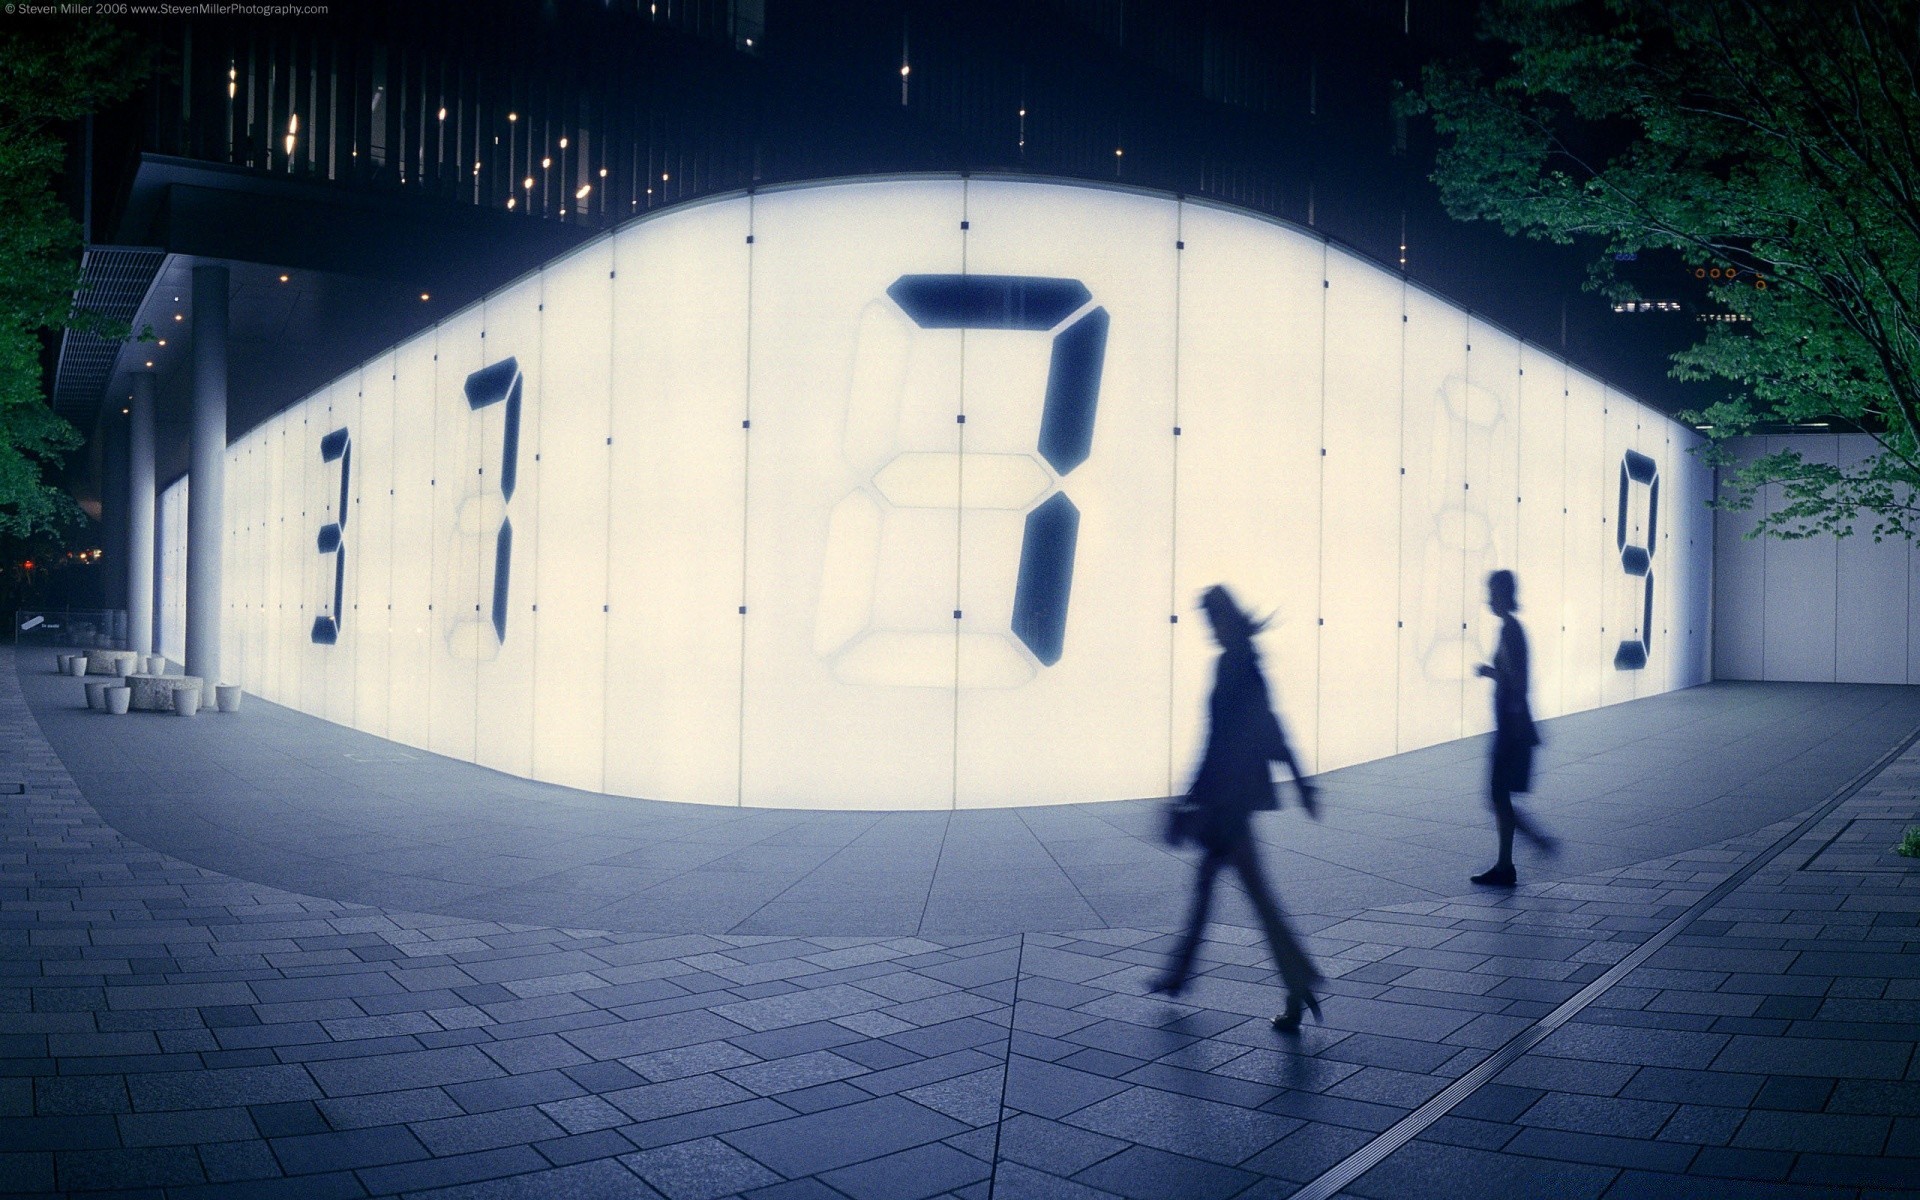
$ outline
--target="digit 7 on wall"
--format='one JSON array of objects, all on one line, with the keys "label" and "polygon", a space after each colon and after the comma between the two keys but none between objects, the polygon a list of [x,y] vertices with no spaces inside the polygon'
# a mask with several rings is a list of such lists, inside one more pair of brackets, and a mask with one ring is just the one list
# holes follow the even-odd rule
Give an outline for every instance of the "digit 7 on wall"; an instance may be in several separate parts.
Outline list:
[{"label": "digit 7 on wall", "polygon": [[[1019,548],[1018,573],[1006,629],[1042,667],[1056,664],[1063,653],[1080,513],[1061,487],[1065,477],[1089,457],[1109,324],[1108,311],[1091,305],[1091,294],[1079,280],[1042,277],[938,274],[900,276],[885,294],[918,330],[1000,330],[1051,334],[1049,369],[1041,392],[1042,414],[1035,454],[998,454],[979,457],[982,469],[962,506],[1027,511]],[[883,569],[875,557],[886,513],[906,494],[936,491],[931,482],[958,480],[958,454],[908,450],[896,446],[870,484],[884,506],[860,491],[846,498],[836,511],[829,557],[869,577]],[[936,682],[940,672],[918,673],[905,663],[856,667],[847,653],[874,631],[870,613],[841,613],[833,603],[823,603],[815,650],[825,656],[841,653],[840,676],[851,682],[903,684]],[[903,651],[928,638],[937,643],[943,636],[928,630],[915,633],[888,630],[889,645]],[[937,668],[943,653],[937,647],[920,656]],[[1018,667],[1006,679],[1023,678],[1030,668]],[[827,588],[836,601],[851,589]],[[865,545],[837,544],[859,538]]]}]

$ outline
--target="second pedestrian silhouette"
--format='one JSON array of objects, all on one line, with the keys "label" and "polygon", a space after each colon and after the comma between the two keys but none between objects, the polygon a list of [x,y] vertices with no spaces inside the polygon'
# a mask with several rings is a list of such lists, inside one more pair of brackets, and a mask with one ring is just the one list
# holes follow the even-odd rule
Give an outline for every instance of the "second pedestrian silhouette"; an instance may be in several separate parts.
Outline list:
[{"label": "second pedestrian silhouette", "polygon": [[1266,624],[1248,617],[1225,587],[1217,585],[1205,591],[1200,602],[1221,650],[1208,706],[1209,728],[1205,749],[1187,796],[1170,809],[1169,840],[1197,842],[1203,849],[1187,929],[1168,969],[1153,989],[1171,997],[1184,991],[1211,904],[1215,879],[1225,866],[1235,869],[1259,919],[1288,994],[1284,1012],[1272,1018],[1276,1030],[1297,1032],[1305,1010],[1321,1015],[1314,989],[1322,979],[1283,916],[1262,870],[1252,835],[1251,814],[1279,808],[1270,763],[1283,763],[1293,775],[1304,810],[1318,818],[1316,790],[1302,774],[1273,709],[1253,638]]}]

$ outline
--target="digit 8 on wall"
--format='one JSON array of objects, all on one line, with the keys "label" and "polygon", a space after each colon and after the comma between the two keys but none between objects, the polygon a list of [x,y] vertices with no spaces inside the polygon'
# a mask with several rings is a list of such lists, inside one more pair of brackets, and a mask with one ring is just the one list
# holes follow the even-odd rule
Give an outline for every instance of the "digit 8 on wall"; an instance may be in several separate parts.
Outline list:
[{"label": "digit 8 on wall", "polygon": [[[1640,670],[1647,665],[1651,649],[1651,625],[1653,613],[1654,579],[1651,560],[1656,542],[1659,484],[1657,463],[1647,456],[1628,449],[1620,467],[1616,541],[1622,569],[1627,576],[1644,578],[1643,599],[1638,638],[1623,639],[1617,649],[1613,665],[1620,670]],[[1629,541],[1629,527],[1638,533],[1644,529],[1644,535]]]},{"label": "digit 8 on wall", "polygon": [[[1051,667],[1063,654],[1080,513],[1060,484],[1090,453],[1110,316],[1079,280],[1030,276],[902,275],[885,292],[896,310],[921,330],[990,330],[1052,333],[1052,341],[1035,456],[968,452],[965,497],[959,488],[963,457],[955,451],[904,450],[895,444],[866,486],[841,500],[830,519],[827,560],[815,633],[815,652],[835,660],[836,675],[850,683],[938,686],[953,680],[951,632],[875,628],[873,586],[848,586],[888,569],[880,554],[886,526],[908,508],[954,508],[1025,511],[1017,577],[1004,635],[988,635],[1004,645],[1000,653],[968,656],[975,666],[962,685],[1016,686],[1032,675],[1031,661]],[[1024,664],[1012,638],[1032,657]]]}]

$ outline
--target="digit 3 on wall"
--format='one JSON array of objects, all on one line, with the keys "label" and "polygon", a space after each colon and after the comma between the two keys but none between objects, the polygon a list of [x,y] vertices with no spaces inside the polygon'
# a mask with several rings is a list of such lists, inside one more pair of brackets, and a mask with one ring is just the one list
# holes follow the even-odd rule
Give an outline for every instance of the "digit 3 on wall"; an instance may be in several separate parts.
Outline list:
[{"label": "digit 3 on wall", "polygon": [[314,620],[310,633],[311,642],[332,646],[337,643],[344,620],[343,604],[346,557],[344,531],[347,520],[350,487],[351,443],[349,428],[343,427],[327,433],[321,442],[322,462],[340,462],[337,520],[322,526],[317,537],[317,552],[323,556],[332,556],[334,570],[331,608],[324,607]]},{"label": "digit 3 on wall", "polygon": [[[885,686],[1017,687],[1033,676],[1035,663],[1051,667],[1063,655],[1080,513],[1063,488],[1065,478],[1090,456],[1110,317],[1079,280],[1030,276],[902,275],[885,292],[891,303],[869,313],[856,366],[849,425],[883,433],[848,441],[870,444],[875,452],[860,470],[878,464],[864,484],[839,502],[831,515],[813,646],[843,682]],[[896,328],[903,315],[915,330],[988,330],[1050,333],[1051,348],[1038,437],[1033,454],[958,450],[903,448],[898,441],[902,410],[908,403],[904,362],[913,333]],[[920,628],[904,630],[882,619],[876,593],[893,571],[884,552],[892,536],[922,510],[959,510],[981,519],[1023,515],[1016,579],[1003,632],[962,634],[972,640],[963,678],[955,680],[953,631],[932,626],[932,615],[948,607],[935,591],[951,584],[928,572],[918,578]],[[897,358],[898,370],[889,370],[875,360]],[[860,385],[879,376],[880,386]]]},{"label": "digit 3 on wall", "polygon": [[1644,579],[1638,636],[1621,640],[1613,662],[1617,670],[1641,670],[1647,665],[1651,649],[1651,627],[1653,618],[1654,578],[1651,560],[1656,544],[1659,486],[1657,463],[1650,457],[1628,449],[1620,467],[1616,541],[1624,574]]}]

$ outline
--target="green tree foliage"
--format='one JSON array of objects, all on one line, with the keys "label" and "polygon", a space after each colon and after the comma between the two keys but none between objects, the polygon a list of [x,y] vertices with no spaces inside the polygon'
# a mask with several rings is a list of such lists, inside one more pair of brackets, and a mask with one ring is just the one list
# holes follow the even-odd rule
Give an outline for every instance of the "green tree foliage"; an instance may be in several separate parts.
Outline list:
[{"label": "green tree foliage", "polygon": [[1853,469],[1806,461],[1795,451],[1767,456],[1722,477],[1721,507],[1748,508],[1768,486],[1781,491],[1756,531],[1787,538],[1869,531],[1875,538],[1920,536],[1920,38],[1920,0],[1489,0],[1480,30],[1501,61],[1491,70],[1466,61],[1430,65],[1406,108],[1431,115],[1441,140],[1434,179],[1452,216],[1498,222],[1506,231],[1563,243],[1590,238],[1599,251],[1591,283],[1619,300],[1633,293],[1613,272],[1616,253],[1666,253],[1704,276],[1714,301],[1751,322],[1714,324],[1703,340],[1675,357],[1675,378],[1734,380],[1741,388],[1690,418],[1709,425],[1716,444],[1766,423],[1827,421],[1873,434],[1882,452]]},{"label": "green tree foliage", "polygon": [[63,130],[79,118],[132,91],[143,69],[143,57],[131,38],[104,21],[77,19],[0,21],[0,536],[22,539],[67,529],[83,519],[73,498],[46,480],[45,472],[82,441],[79,433],[48,406],[40,358],[40,335],[46,330],[71,327],[125,336],[100,317],[75,306],[82,234],[52,188],[67,164]]}]

